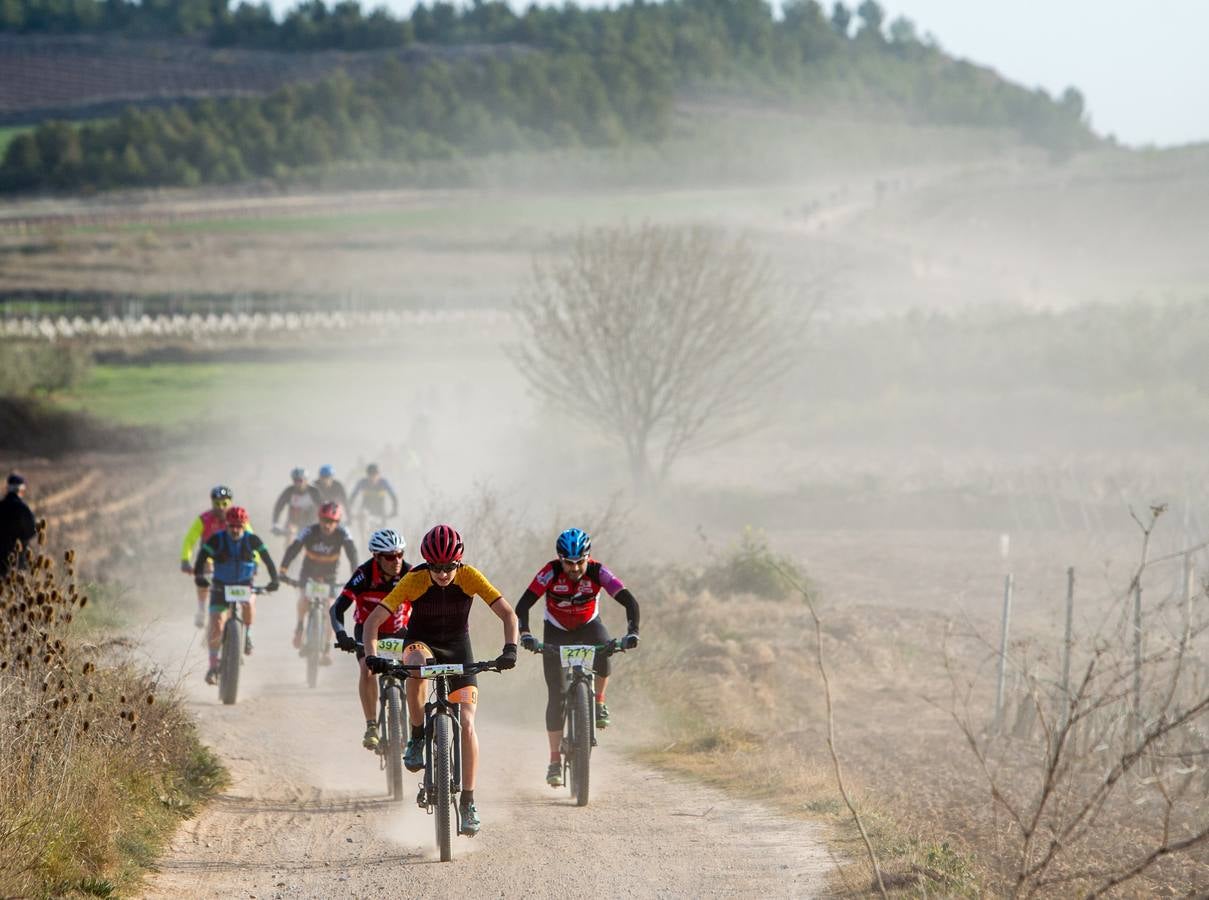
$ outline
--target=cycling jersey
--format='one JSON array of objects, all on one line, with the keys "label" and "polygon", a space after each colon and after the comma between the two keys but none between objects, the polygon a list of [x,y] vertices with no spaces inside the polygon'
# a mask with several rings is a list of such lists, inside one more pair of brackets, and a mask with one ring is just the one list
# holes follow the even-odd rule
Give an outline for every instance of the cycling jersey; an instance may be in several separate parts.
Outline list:
[{"label": "cycling jersey", "polygon": [[594,559],[590,559],[583,576],[577,580],[573,580],[564,572],[561,561],[556,559],[549,562],[539,571],[527,589],[527,593],[539,598],[546,596],[545,620],[564,630],[571,630],[594,620],[599,616],[598,594],[602,588],[614,599],[624,589],[624,585],[610,570]]},{"label": "cycling jersey", "polygon": [[314,482],[311,486],[317,490],[323,503],[332,502],[338,502],[343,508],[347,509],[349,504],[344,486],[338,480],[332,479],[326,487],[321,479]]},{"label": "cycling jersey", "polygon": [[355,544],[347,528],[340,524],[327,535],[319,523],[313,523],[302,530],[285,551],[282,561],[282,570],[287,568],[300,551],[305,551],[301,572],[301,578],[333,579],[338,568],[341,548],[345,551],[352,571],[357,568],[357,552]]},{"label": "cycling jersey", "polygon": [[264,563],[272,581],[277,579],[276,567],[260,537],[246,530],[239,540],[234,540],[225,529],[218,532],[202,545],[193,569],[195,576],[203,576],[206,561],[212,559],[214,563],[213,584],[215,588],[230,585],[249,585],[255,573],[258,558]]},{"label": "cycling jersey", "polygon": [[282,510],[288,508],[287,523],[297,526],[305,525],[316,521],[318,514],[318,510],[323,501],[318,491],[313,485],[309,485],[299,492],[292,484],[283,490],[275,503],[272,516],[273,524],[277,522]]},{"label": "cycling jersey", "polygon": [[427,564],[420,564],[410,570],[380,603],[393,613],[407,603],[412,604],[408,627],[409,639],[438,643],[454,641],[469,632],[468,619],[474,596],[478,596],[490,606],[503,595],[476,569],[468,565],[459,565],[449,586],[441,587],[432,582]]},{"label": "cycling jersey", "polygon": [[[394,491],[387,479],[381,477],[375,482],[366,477],[357,481],[349,500],[350,505],[357,500],[357,496],[361,495],[363,508],[375,516],[393,516],[397,514],[398,508],[398,502]],[[389,515],[386,511],[385,502],[386,497],[390,497],[391,509]]]},{"label": "cycling jersey", "polygon": [[[189,562],[193,556],[194,548],[205,542],[217,532],[226,529],[225,512],[208,509],[199,515],[194,521],[185,536],[181,549],[181,562]],[[254,531],[249,525],[244,528],[249,534]]]},{"label": "cycling jersey", "polygon": [[[384,574],[376,559],[372,557],[357,568],[332,607],[333,623],[338,622],[343,626],[343,613],[349,606],[353,604],[355,624],[361,624],[410,569],[410,565],[404,560],[399,574],[392,578]],[[384,634],[401,632],[407,625],[411,609],[411,604],[404,603],[400,606],[380,628],[380,633]]]}]

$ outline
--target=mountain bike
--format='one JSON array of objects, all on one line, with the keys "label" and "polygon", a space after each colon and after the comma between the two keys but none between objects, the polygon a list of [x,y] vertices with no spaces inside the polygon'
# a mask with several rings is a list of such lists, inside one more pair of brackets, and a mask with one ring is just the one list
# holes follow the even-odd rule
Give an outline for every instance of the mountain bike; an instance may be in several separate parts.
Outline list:
[{"label": "mountain bike", "polygon": [[317,684],[321,656],[326,648],[326,635],[329,605],[335,591],[334,583],[315,578],[308,578],[305,582],[282,576],[283,583],[302,588],[308,603],[308,607],[305,621],[303,643],[299,653],[306,661],[306,679],[308,687],[315,688]]},{"label": "mountain bike", "polygon": [[[409,726],[406,714],[405,694],[402,678],[395,674],[385,673],[378,676],[379,695],[377,724],[379,739],[376,752],[386,773],[387,791],[393,801],[397,802],[403,800],[403,774],[402,757],[405,743],[404,738]],[[407,641],[402,638],[380,637],[377,646],[379,656],[396,662],[401,660]],[[347,652],[364,651],[359,643],[355,649]]]},{"label": "mountain bike", "polygon": [[220,655],[218,679],[219,696],[223,704],[230,705],[236,703],[241,666],[244,660],[245,628],[242,609],[252,601],[252,597],[265,593],[265,588],[248,585],[226,585],[223,589],[229,615],[223,629],[220,645]]},{"label": "mountain bike", "polygon": [[564,781],[569,787],[577,805],[581,807],[588,805],[590,788],[590,764],[591,748],[597,745],[594,708],[594,663],[597,652],[607,656],[623,651],[619,640],[615,639],[603,644],[555,646],[540,644],[531,652],[539,654],[554,654],[559,656],[563,671],[564,683],[563,699],[564,733],[560,744]]},{"label": "mountain bike", "polygon": [[446,862],[452,858],[452,826],[457,821],[457,834],[463,834],[457,795],[461,791],[462,773],[460,714],[459,704],[449,701],[449,680],[454,677],[489,671],[501,671],[496,661],[482,661],[466,664],[429,662],[422,665],[407,665],[392,661],[386,673],[396,677],[417,677],[431,680],[430,698],[424,708],[425,762],[424,777],[417,794],[417,805],[431,815],[435,814],[436,837],[441,861]]}]

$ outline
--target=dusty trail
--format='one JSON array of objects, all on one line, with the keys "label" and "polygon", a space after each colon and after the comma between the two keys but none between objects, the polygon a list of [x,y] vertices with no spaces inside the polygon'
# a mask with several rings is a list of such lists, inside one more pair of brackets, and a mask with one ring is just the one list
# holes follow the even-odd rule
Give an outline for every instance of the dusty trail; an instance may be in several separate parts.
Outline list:
[{"label": "dusty trail", "polygon": [[183,826],[147,887],[147,897],[322,897],[397,894],[444,897],[577,896],[809,896],[819,894],[832,864],[817,825],[789,820],[728,798],[712,789],[674,780],[631,763],[611,748],[608,733],[593,757],[593,797],[588,809],[574,808],[566,791],[554,792],[542,782],[545,763],[541,730],[522,729],[491,701],[517,689],[513,673],[481,675],[480,738],[484,757],[477,794],[484,828],[476,839],[455,838],[453,863],[441,864],[435,858],[432,820],[409,799],[394,805],[385,800],[385,780],[374,757],[358,745],[363,724],[356,698],[353,659],[341,653],[313,691],[304,687],[302,662],[288,643],[292,603],[262,598],[255,630],[256,652],[243,671],[238,705],[225,708],[201,679],[205,654],[184,602],[173,616],[149,627],[145,642],[170,677],[178,671],[204,739],[220,753],[233,775],[231,787],[199,817]]}]

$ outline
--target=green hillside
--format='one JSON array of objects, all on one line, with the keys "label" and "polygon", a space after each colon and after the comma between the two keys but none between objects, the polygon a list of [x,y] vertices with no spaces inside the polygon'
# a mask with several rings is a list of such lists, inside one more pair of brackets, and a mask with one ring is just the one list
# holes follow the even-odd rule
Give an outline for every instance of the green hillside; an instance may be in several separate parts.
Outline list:
[{"label": "green hillside", "polygon": [[[902,18],[888,24],[878,3],[867,0],[854,13],[838,2],[828,16],[815,0],[790,1],[779,16],[765,0],[672,0],[657,4],[637,2],[603,10],[533,6],[519,16],[503,3],[419,5],[400,25],[399,45],[414,39],[469,51],[448,61],[411,64],[390,56],[368,76],[355,79],[340,73],[317,82],[290,85],[263,96],[222,99],[128,112],[101,124],[73,125],[49,121],[11,141],[0,165],[0,190],[92,190],[116,187],[231,183],[350,163],[443,160],[555,148],[612,147],[659,142],[668,135],[678,102],[706,96],[800,108],[843,109],[866,118],[1016,130],[1021,138],[1061,156],[1092,143],[1079,93],[1071,88],[1059,100],[1006,82],[991,71],[951,58]],[[186,16],[186,3],[128,6],[122,30],[205,32],[211,41],[302,49],[328,45],[317,36],[340,21],[362,21],[359,7],[345,2],[330,10],[317,1],[252,28],[246,3],[233,11],[218,3],[212,18]],[[15,0],[25,13],[17,30],[33,31],[35,0]],[[301,13],[317,23],[307,39],[297,38]],[[164,25],[164,9],[195,24]],[[101,15],[89,28],[119,28]]]}]

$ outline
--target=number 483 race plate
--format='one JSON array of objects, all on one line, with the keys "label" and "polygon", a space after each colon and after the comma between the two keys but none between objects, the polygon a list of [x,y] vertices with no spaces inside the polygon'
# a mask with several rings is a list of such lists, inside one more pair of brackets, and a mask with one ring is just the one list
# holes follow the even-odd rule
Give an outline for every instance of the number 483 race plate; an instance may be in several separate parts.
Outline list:
[{"label": "number 483 race plate", "polygon": [[226,602],[231,603],[241,603],[245,604],[251,602],[252,593],[250,587],[245,585],[228,585],[224,587],[224,594]]}]

